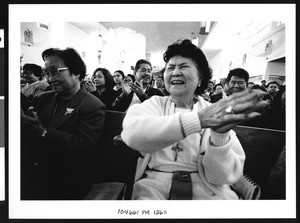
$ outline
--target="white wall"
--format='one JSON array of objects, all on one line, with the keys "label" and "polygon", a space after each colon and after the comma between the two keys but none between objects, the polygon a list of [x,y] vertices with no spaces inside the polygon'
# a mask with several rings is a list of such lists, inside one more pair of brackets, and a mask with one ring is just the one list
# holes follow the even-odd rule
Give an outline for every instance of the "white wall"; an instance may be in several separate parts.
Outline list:
[{"label": "white wall", "polygon": [[66,23],[65,26],[65,47],[71,47],[77,50],[80,55],[84,61],[86,65],[87,69],[87,74],[89,75],[98,67],[97,54],[98,49],[97,48],[96,36],[90,35],[82,30],[76,27],[70,23]]},{"label": "white wall", "polygon": [[[250,76],[260,76],[264,79],[268,80],[270,74],[285,75],[285,62],[277,63],[276,66],[267,66],[269,61],[279,58],[285,57],[285,29],[284,25],[278,26],[277,27],[275,21],[271,25],[271,31],[269,35],[264,36],[251,44],[247,44],[246,42],[240,41],[236,39],[230,39],[225,42],[223,42],[222,49],[219,53],[210,58],[209,63],[214,72],[213,78],[217,83],[220,78],[226,77],[230,69],[239,67],[247,70]],[[268,51],[265,51],[266,45],[271,41],[272,43],[272,49]],[[246,59],[246,63],[243,63],[243,57],[245,53],[247,55]]]},{"label": "white wall", "polygon": [[[31,22],[29,23],[21,23],[21,49],[20,56],[23,56],[22,65],[26,63],[35,63],[41,66],[44,66],[44,62],[42,59],[41,55],[44,50],[51,47],[57,47],[62,48],[71,47],[76,49],[85,62],[87,67],[87,73],[91,72],[99,65],[97,60],[97,56],[98,46],[96,40],[92,38],[92,36],[80,29],[76,27],[70,23],[49,23],[49,30],[43,30],[37,27],[35,22]],[[24,32],[27,28],[33,32],[33,36],[34,44],[30,44],[24,43]]]},{"label": "white wall", "polygon": [[[42,52],[51,45],[51,30],[52,28],[50,23],[49,26],[49,30],[45,30],[37,27],[37,23],[35,22],[28,22],[24,23],[21,23],[20,32],[21,30],[21,37],[20,35],[21,41],[21,48],[20,57],[24,57],[22,59],[22,66],[26,63],[34,63],[43,66],[44,62],[41,56]],[[28,29],[33,32],[33,40],[34,44],[29,44],[24,42],[24,31],[26,30]]]}]

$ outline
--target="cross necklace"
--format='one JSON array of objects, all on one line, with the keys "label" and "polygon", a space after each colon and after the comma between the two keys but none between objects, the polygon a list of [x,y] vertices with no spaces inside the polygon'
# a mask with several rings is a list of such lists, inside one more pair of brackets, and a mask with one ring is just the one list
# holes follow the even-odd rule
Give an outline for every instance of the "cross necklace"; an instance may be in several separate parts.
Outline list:
[{"label": "cross necklace", "polygon": [[176,143],[175,146],[174,145],[171,149],[175,151],[175,161],[177,161],[178,155],[178,153],[183,151],[183,148],[179,147],[179,143]]},{"label": "cross necklace", "polygon": [[[179,145],[179,142],[178,142],[170,149],[173,150],[175,152],[175,156],[174,161],[177,161],[179,153],[179,152],[183,152],[183,147],[182,149]],[[205,129],[202,129],[200,133],[200,138],[201,136],[200,141],[200,146],[201,144],[204,132]],[[174,108],[174,113],[176,113],[176,105]],[[192,108],[191,109],[192,111]]]}]

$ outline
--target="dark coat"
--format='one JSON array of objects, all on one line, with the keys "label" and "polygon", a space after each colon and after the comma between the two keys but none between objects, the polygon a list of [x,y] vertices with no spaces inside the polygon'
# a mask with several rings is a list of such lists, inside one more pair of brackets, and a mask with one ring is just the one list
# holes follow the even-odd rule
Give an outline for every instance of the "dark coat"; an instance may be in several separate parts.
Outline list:
[{"label": "dark coat", "polygon": [[42,124],[47,130],[45,137],[34,135],[29,126],[21,124],[21,147],[22,166],[21,178],[22,176],[21,193],[22,199],[81,199],[87,193],[91,186],[94,163],[94,155],[96,150],[99,146],[99,139],[103,130],[104,122],[105,106],[95,97],[82,88],[61,109],[57,114],[53,116],[56,105],[56,98],[57,94],[53,91],[43,93],[33,99],[33,105]]},{"label": "dark coat", "polygon": [[112,103],[118,95],[117,91],[116,91],[112,89],[106,89],[100,96],[98,92],[99,91],[94,91],[90,93],[92,94],[101,100],[105,105],[107,109],[110,109]]},{"label": "dark coat", "polygon": [[[128,109],[130,104],[131,104],[134,94],[134,92],[132,91],[127,95],[126,96],[122,94],[118,97],[116,99],[111,108],[111,110],[119,111],[124,112]],[[148,99],[154,95],[163,96],[165,96],[163,92],[161,90],[148,86],[144,94],[138,99],[142,102]]]}]

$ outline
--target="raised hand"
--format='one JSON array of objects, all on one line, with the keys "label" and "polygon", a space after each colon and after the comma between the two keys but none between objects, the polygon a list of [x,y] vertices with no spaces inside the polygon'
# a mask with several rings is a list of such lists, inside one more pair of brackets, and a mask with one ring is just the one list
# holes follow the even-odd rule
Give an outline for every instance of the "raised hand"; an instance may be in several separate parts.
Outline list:
[{"label": "raised hand", "polygon": [[131,88],[131,90],[133,90],[136,94],[138,97],[142,96],[144,93],[143,89],[140,83],[136,81],[137,82],[131,83],[129,84]]},{"label": "raised hand", "polygon": [[28,111],[28,115],[24,114],[24,113],[21,109],[21,119],[22,123],[23,123],[29,127],[35,133],[39,135],[41,135],[45,129],[42,125],[42,124],[36,112],[33,107],[29,107]]},{"label": "raised hand", "polygon": [[238,124],[261,115],[258,111],[268,105],[269,102],[261,100],[265,92],[258,90],[245,90],[245,91],[234,94],[227,98],[222,99],[200,111],[198,114],[202,128],[210,128],[219,133],[224,133],[228,131]]}]

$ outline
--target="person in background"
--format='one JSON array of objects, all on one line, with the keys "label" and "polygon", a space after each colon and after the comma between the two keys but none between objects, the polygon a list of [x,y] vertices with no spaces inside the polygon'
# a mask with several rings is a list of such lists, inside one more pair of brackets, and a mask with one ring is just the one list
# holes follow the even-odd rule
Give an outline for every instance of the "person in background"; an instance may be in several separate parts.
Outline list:
[{"label": "person in background", "polygon": [[[274,96],[270,103],[270,104],[266,109],[266,110],[272,121],[270,122],[272,123],[271,128],[276,129],[282,130],[286,130],[286,118],[285,99],[285,85],[281,85]],[[266,100],[271,100],[266,97],[263,98]],[[272,90],[268,88],[268,90],[270,90],[271,91]],[[270,81],[269,85],[271,83]]]},{"label": "person in background", "polygon": [[207,87],[207,88],[201,95],[206,101],[210,101],[212,99],[210,98],[211,96],[214,92],[214,83],[211,81],[209,81]]},{"label": "person in background", "polygon": [[270,106],[274,105],[273,104],[274,99],[279,88],[279,84],[275,81],[272,81],[268,83],[267,86],[267,93],[269,93],[265,95],[264,100],[269,100],[270,102]]},{"label": "person in background", "polygon": [[21,89],[21,93],[25,95],[28,99],[30,101],[32,100],[34,96],[38,95],[41,93],[46,91],[49,86],[49,85],[46,81],[43,76],[42,67],[38,65],[32,63],[28,63],[23,66],[23,71],[22,76],[24,80],[24,81],[28,83]]},{"label": "person in background", "polygon": [[164,96],[163,92],[162,92],[158,89],[151,87],[150,84],[151,79],[152,75],[152,66],[150,62],[146,60],[142,59],[141,59],[136,62],[136,63],[134,71],[134,75],[136,76],[136,80],[134,83],[130,83],[128,87],[126,86],[121,93],[112,104],[112,110],[120,111],[125,112],[128,108],[134,104],[141,103],[153,96],[153,95]]},{"label": "person in background", "polygon": [[247,88],[250,89],[254,86],[254,83],[252,82],[248,82]]},{"label": "person in background", "polygon": [[124,81],[125,76],[123,72],[124,71],[118,70],[113,73],[113,77],[114,81],[116,84],[113,89],[116,91],[120,90],[119,91],[120,94],[122,86],[123,79]]},{"label": "person in background", "polygon": [[207,86],[208,82],[211,78],[211,71],[204,53],[190,41],[190,40],[180,40],[169,46],[164,54],[164,60],[167,64],[164,78],[166,88],[170,95],[165,97],[154,96],[140,104],[131,105],[128,110],[123,122],[123,130],[120,136],[126,144],[132,148],[141,152],[144,158],[139,158],[133,192],[132,199],[143,200],[192,199],[214,200],[221,199],[238,199],[237,193],[230,189],[229,185],[237,182],[242,175],[245,158],[245,154],[240,143],[232,129],[238,124],[260,115],[255,111],[265,106],[266,102],[257,100],[262,93],[258,91],[245,91],[234,94],[215,103],[211,104],[195,93],[197,86],[203,93]]},{"label": "person in background", "polygon": [[87,193],[90,189],[93,178],[93,170],[95,163],[95,152],[101,145],[99,139],[102,133],[104,125],[105,106],[101,101],[87,91],[81,84],[86,74],[86,66],[76,50],[72,48],[63,49],[53,48],[43,50],[42,57],[45,62],[45,68],[44,73],[49,84],[53,90],[41,94],[33,98],[32,106],[26,111],[21,111],[21,199],[29,200],[81,200]]},{"label": "person in background", "polygon": [[82,80],[82,85],[84,85],[84,86],[89,93],[96,91],[96,87],[94,83],[90,77],[85,77],[83,81]]},{"label": "person in background", "polygon": [[93,72],[92,79],[92,80],[96,87],[96,90],[92,92],[91,93],[102,101],[105,105],[107,109],[110,109],[111,105],[113,101],[117,96],[117,92],[112,88],[116,85],[115,84],[113,77],[109,71],[107,69],[103,68],[98,68]]},{"label": "person in background", "polygon": [[157,85],[157,89],[161,90],[164,94],[165,95],[167,96],[170,95],[168,91],[166,90],[164,82],[164,76],[165,68],[164,68],[160,71],[160,75],[158,76],[156,81]]},{"label": "person in background", "polygon": [[217,84],[214,87],[214,92],[210,97],[210,102],[213,103],[217,102],[218,101],[224,97],[226,97],[226,95],[223,90],[223,87],[221,83]]},{"label": "person in background", "polygon": [[156,82],[153,76],[154,75],[151,75],[151,79],[149,85],[150,87],[155,88],[156,88]]},{"label": "person in background", "polygon": [[[237,68],[230,70],[228,74],[225,83],[226,83],[225,92],[226,90],[226,95],[229,96],[234,94],[240,92],[246,91],[249,79],[249,73],[245,70],[241,68]],[[272,120],[267,110],[267,106],[259,110],[260,116],[258,116],[250,120],[245,121],[240,125],[255,127],[268,128],[272,128],[273,124],[272,125]],[[259,98],[259,100],[263,100],[266,93],[263,90],[264,94],[261,94],[261,98]],[[258,90],[257,86],[255,85],[249,90]],[[270,103],[269,102],[265,100],[264,101],[268,104]]]},{"label": "person in background", "polygon": [[127,75],[124,80],[124,82],[125,82],[129,84],[130,83],[134,83],[135,81],[135,76],[131,74],[127,74]]},{"label": "person in background", "polygon": [[225,89],[226,92],[225,92],[228,97],[234,93],[239,92],[246,90],[249,79],[249,75],[247,71],[241,68],[237,68],[230,70],[227,77],[225,82],[227,86]]},{"label": "person in background", "polygon": [[265,90],[263,91],[267,91],[266,80],[262,80],[261,83],[261,87]]}]

